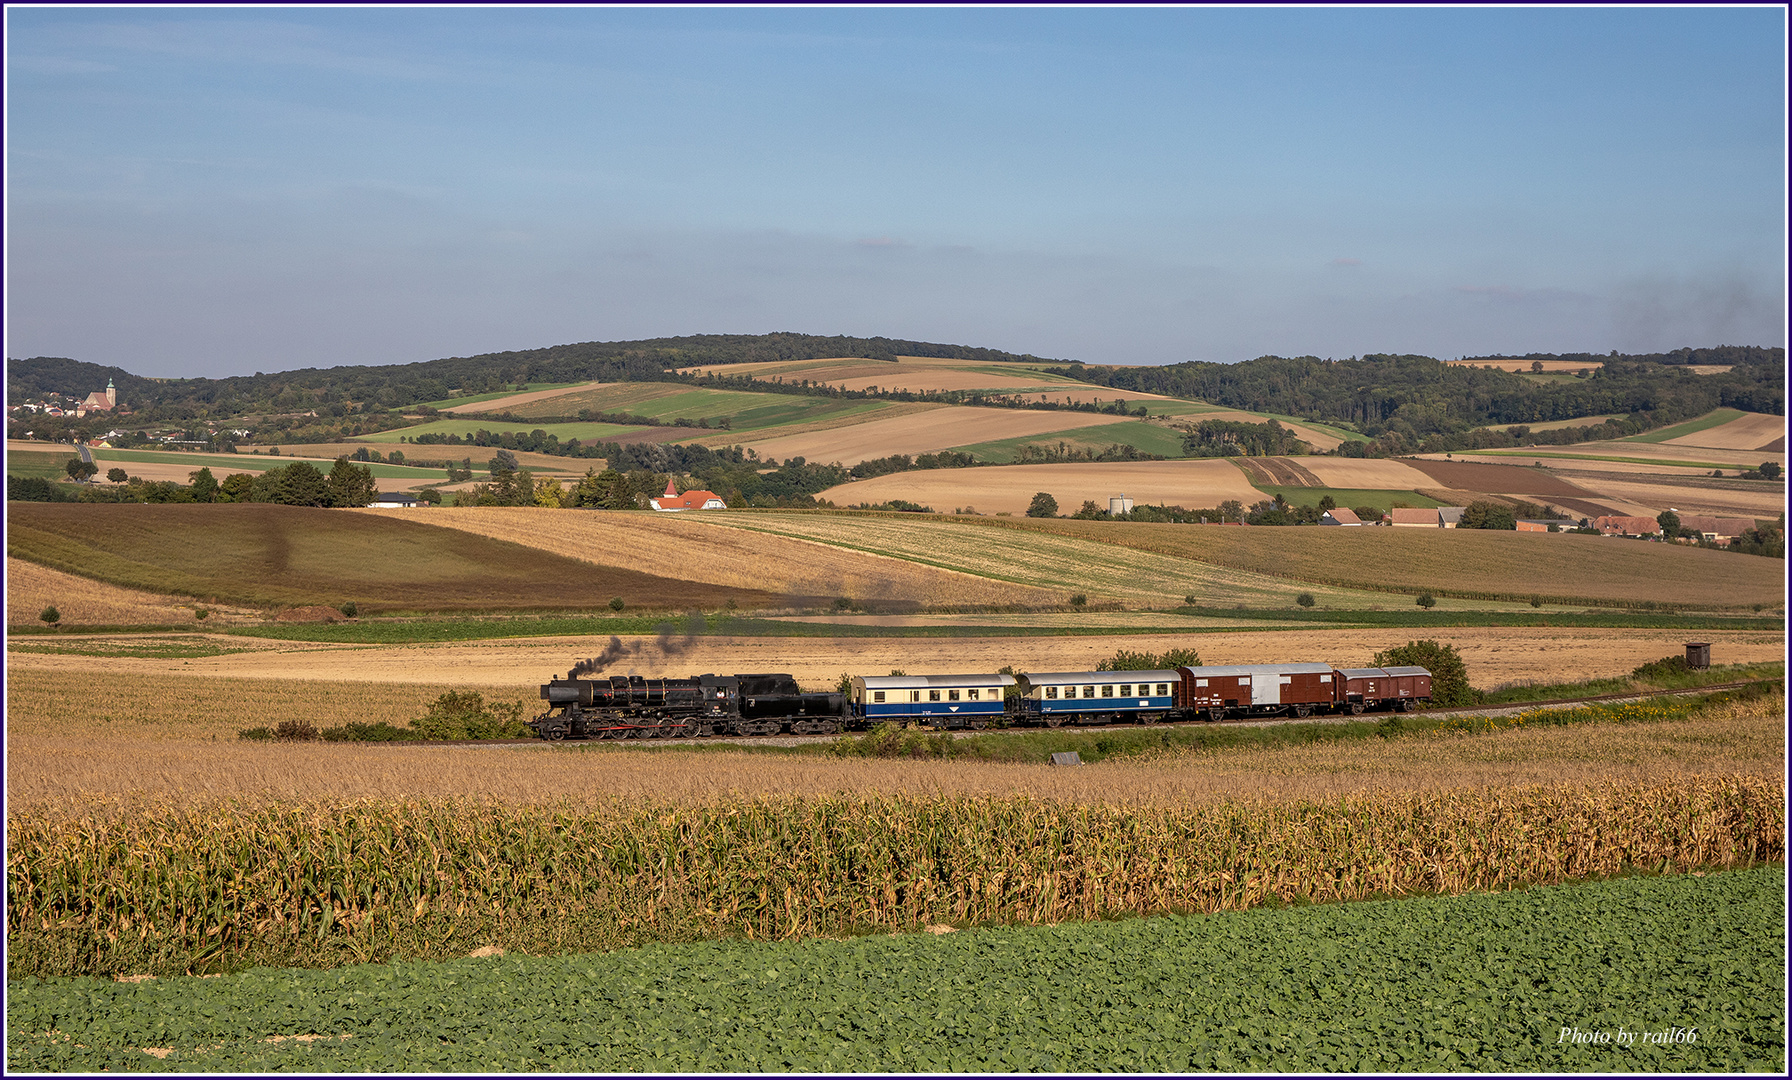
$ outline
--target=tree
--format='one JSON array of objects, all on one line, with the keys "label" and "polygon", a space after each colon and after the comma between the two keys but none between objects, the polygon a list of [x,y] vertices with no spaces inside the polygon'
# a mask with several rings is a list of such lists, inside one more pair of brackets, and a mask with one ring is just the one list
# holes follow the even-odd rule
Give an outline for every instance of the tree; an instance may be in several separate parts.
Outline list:
[{"label": "tree", "polygon": [[520,466],[514,452],[503,448],[497,450],[493,457],[488,461],[488,470],[494,473],[502,469],[514,472],[519,470]]},{"label": "tree", "polygon": [[560,481],[556,478],[544,477],[536,481],[534,496],[535,505],[545,508],[562,508],[565,504],[565,498]]},{"label": "tree", "polygon": [[270,470],[263,478],[274,477],[271,501],[284,505],[321,507],[330,505],[329,483],[324,474],[309,462],[300,460],[279,470]]},{"label": "tree", "polygon": [[1544,370],[1544,364],[1540,359],[1531,363],[1531,371],[1534,373],[1541,374]]},{"label": "tree", "polygon": [[1415,601],[1416,605],[1428,610],[1436,606],[1436,600],[1431,592],[1427,591],[1420,594]]},{"label": "tree", "polygon": [[1473,703],[1479,695],[1469,685],[1465,664],[1455,648],[1429,640],[1416,640],[1402,646],[1376,653],[1372,662],[1375,667],[1417,666],[1426,668],[1432,675],[1432,700],[1434,704],[1446,707]]},{"label": "tree", "polygon": [[1071,516],[1079,520],[1095,520],[1105,516],[1107,512],[1101,508],[1092,500],[1085,500],[1079,510]]},{"label": "tree", "polygon": [[84,482],[98,473],[99,469],[97,465],[91,462],[85,461],[77,457],[69,460],[65,467],[67,473],[70,478],[78,482]]},{"label": "tree", "polygon": [[1318,508],[1322,511],[1330,511],[1336,508],[1337,504],[1335,499],[1331,494],[1326,494],[1319,499]]},{"label": "tree", "polygon": [[1045,492],[1038,492],[1032,499],[1025,516],[1037,518],[1048,518],[1057,516],[1058,510],[1058,504],[1053,496]]},{"label": "tree", "polygon": [[351,464],[346,455],[337,458],[326,480],[326,505],[334,507],[364,507],[377,500],[378,492],[369,466]]},{"label": "tree", "polygon": [[1763,477],[1770,480],[1776,480],[1782,475],[1782,467],[1776,462],[1772,461],[1762,462],[1758,470]]},{"label": "tree", "polygon": [[1307,591],[1299,594],[1296,600],[1297,604],[1304,608],[1311,608],[1315,605],[1316,601],[1313,595]]},{"label": "tree", "polygon": [[234,473],[226,476],[219,486],[217,501],[234,503],[251,501],[256,478],[252,473]]},{"label": "tree", "polygon": [[622,597],[616,596],[609,601],[609,606],[612,611],[617,612],[624,611],[625,603]]},{"label": "tree", "polygon": [[113,467],[108,470],[106,474],[108,480],[115,484],[125,483],[128,479],[128,474],[124,469],[117,467]]},{"label": "tree", "polygon": [[417,500],[431,506],[439,506],[443,500],[442,492],[438,489],[433,487],[427,487],[417,493]]},{"label": "tree", "polygon": [[52,627],[59,623],[61,617],[57,608],[53,606],[47,606],[40,614],[39,619]]},{"label": "tree", "polygon": [[203,503],[210,503],[218,501],[220,486],[208,467],[204,467],[189,474],[189,480],[193,501]]},{"label": "tree", "polygon": [[1659,513],[1656,519],[1665,539],[1672,540],[1679,536],[1681,523],[1677,514],[1669,510]]},{"label": "tree", "polygon": [[1464,511],[1458,527],[1469,529],[1516,531],[1518,517],[1511,507],[1486,500],[1471,501]]}]

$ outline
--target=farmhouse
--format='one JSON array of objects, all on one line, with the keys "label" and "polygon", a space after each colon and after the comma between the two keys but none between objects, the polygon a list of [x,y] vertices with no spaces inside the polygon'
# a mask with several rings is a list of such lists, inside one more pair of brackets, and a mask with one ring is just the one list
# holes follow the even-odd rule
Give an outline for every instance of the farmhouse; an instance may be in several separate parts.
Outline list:
[{"label": "farmhouse", "polygon": [[1683,536],[1697,535],[1713,542],[1725,544],[1744,532],[1755,528],[1755,522],[1750,519],[1694,515],[1682,515],[1680,519],[1680,529]]},{"label": "farmhouse", "polygon": [[1354,526],[1361,527],[1364,523],[1352,509],[1339,507],[1326,511],[1322,516],[1318,524],[1328,526]]},{"label": "farmhouse", "polygon": [[378,508],[412,508],[420,502],[412,492],[380,492],[371,506]]},{"label": "farmhouse", "polygon": [[1608,515],[1598,517],[1593,520],[1593,526],[1599,530],[1602,535],[1613,536],[1641,536],[1652,535],[1660,532],[1660,526],[1656,519],[1643,516]]},{"label": "farmhouse", "polygon": [[676,491],[673,480],[669,479],[666,491],[660,496],[649,500],[651,508],[657,511],[670,512],[699,509],[706,510],[727,508],[725,502],[716,494],[707,490],[695,489],[680,494]]}]

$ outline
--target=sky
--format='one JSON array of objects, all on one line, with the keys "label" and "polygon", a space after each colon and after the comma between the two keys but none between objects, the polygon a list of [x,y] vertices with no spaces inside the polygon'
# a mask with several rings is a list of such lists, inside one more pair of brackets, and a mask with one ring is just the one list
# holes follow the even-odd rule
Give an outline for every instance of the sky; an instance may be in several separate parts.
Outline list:
[{"label": "sky", "polygon": [[936,341],[1112,365],[1244,360],[1263,355],[1606,353],[1786,343],[1786,12],[1781,6],[1724,8],[603,8],[6,7],[6,356],[65,356],[158,377],[218,376],[348,364],[392,364],[586,341],[783,331]]}]

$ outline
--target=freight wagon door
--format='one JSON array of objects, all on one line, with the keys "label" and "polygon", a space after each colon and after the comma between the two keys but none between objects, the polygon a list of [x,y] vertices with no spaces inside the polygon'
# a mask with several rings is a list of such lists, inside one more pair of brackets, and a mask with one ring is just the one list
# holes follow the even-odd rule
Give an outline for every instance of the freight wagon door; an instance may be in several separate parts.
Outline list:
[{"label": "freight wagon door", "polygon": [[[1257,672],[1250,679],[1251,701],[1253,705],[1276,705],[1281,703],[1282,683],[1286,681],[1287,676],[1278,676],[1273,673]],[[1246,680],[1241,679],[1241,684]]]},{"label": "freight wagon door", "polygon": [[1283,685],[1283,703],[1306,704],[1329,704],[1332,700],[1331,673],[1298,673],[1293,675],[1291,683]]}]

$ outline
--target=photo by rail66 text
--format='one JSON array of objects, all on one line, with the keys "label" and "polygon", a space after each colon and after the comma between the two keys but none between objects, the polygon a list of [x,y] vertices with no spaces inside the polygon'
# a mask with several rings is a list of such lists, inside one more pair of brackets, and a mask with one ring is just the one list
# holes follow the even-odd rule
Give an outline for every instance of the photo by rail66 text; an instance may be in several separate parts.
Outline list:
[{"label": "photo by rail66 text", "polygon": [[1556,1043],[1611,1045],[1625,1045],[1648,1044],[1653,1045],[1692,1044],[1698,1041],[1698,1028],[1669,1027],[1658,1030],[1645,1030],[1633,1031],[1621,1026],[1616,1033],[1606,1030],[1583,1031],[1576,1026],[1561,1026]]}]

